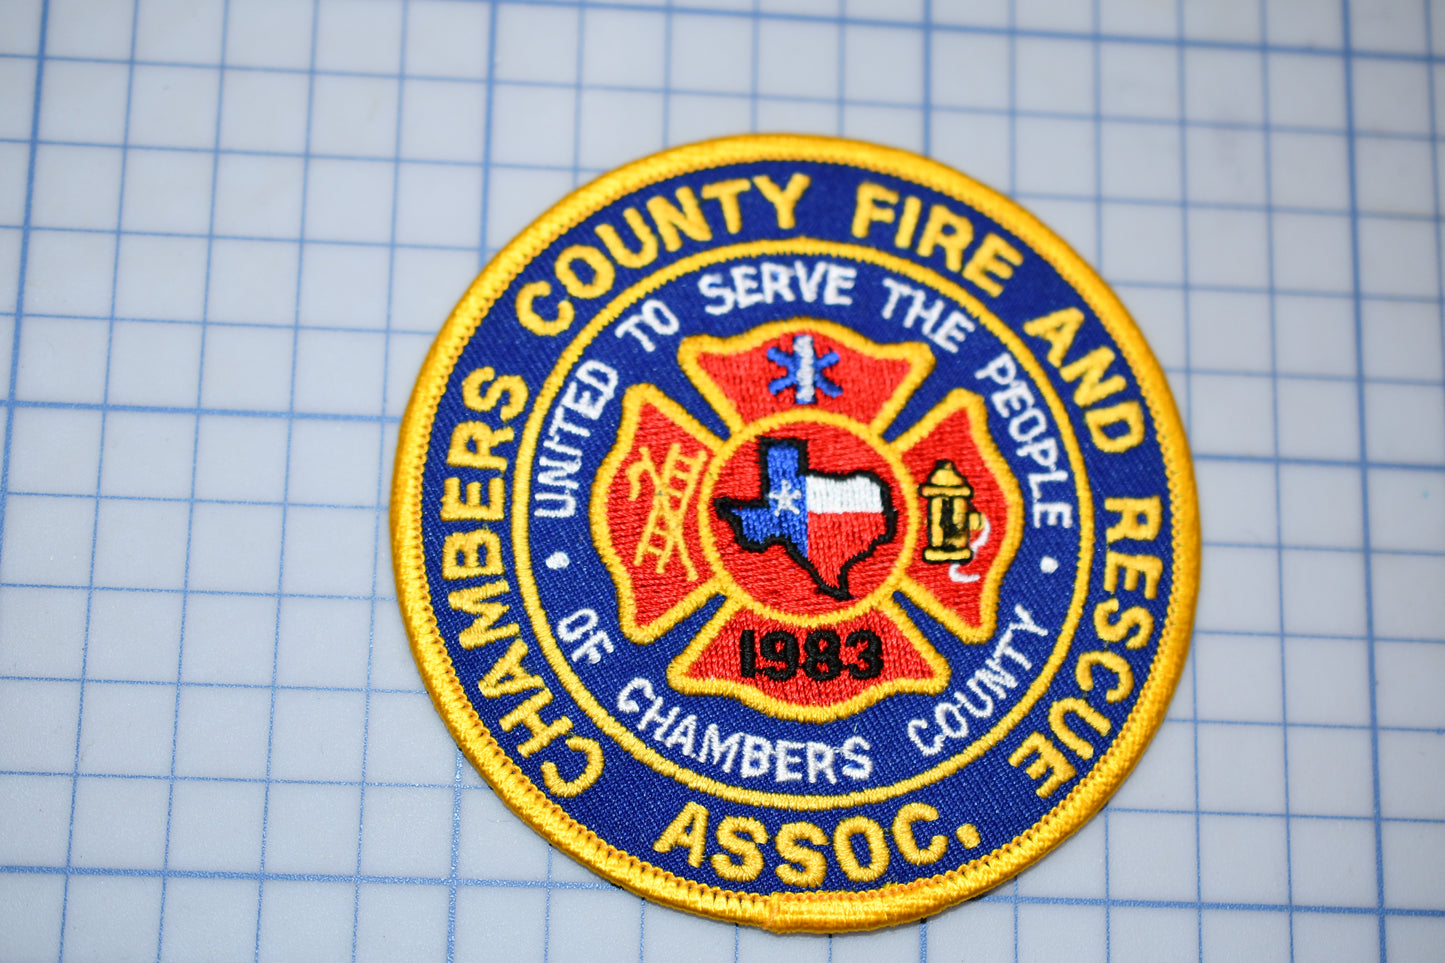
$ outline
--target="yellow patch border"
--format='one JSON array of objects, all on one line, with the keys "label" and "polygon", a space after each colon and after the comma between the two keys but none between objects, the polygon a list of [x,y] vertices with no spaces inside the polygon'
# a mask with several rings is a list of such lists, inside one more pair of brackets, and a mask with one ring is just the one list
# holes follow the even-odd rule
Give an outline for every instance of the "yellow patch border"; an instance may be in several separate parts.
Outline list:
[{"label": "yellow patch border", "polygon": [[[655,154],[607,174],[563,199],[504,248],[470,286],[429,350],[400,426],[391,498],[391,530],[398,597],[416,661],[436,707],[464,753],[514,811],[554,845],[612,881],[664,905],[782,931],[826,932],[882,926],[920,918],[1007,880],[1082,826],[1129,775],[1161,722],[1187,655],[1198,590],[1200,539],[1196,489],[1184,429],[1165,378],[1143,336],[1115,294],[1071,248],[1032,215],[993,190],[937,162],[897,149],[832,138],[796,135],[752,135],[709,141]],[[598,209],[645,186],[684,173],[732,164],[768,160],[830,163],[904,178],[964,202],[1002,225],[1048,262],[1100,318],[1136,377],[1164,458],[1172,512],[1173,588],[1155,659],[1133,711],[1091,772],[1033,827],[996,849],[946,873],[868,892],[749,894],[684,879],[607,844],[555,803],[518,768],[482,723],[464,693],[439,632],[426,577],[422,537],[422,477],[434,415],[453,366],[491,306],[517,275],[554,239]]]}]

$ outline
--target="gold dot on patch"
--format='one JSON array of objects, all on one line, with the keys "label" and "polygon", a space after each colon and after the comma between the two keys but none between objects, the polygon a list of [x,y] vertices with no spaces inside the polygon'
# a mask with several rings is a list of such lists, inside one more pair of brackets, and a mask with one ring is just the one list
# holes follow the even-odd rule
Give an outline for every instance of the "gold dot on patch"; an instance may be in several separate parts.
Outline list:
[{"label": "gold dot on patch", "polygon": [[972,824],[964,824],[957,829],[956,836],[965,848],[970,849],[974,848],[980,845],[981,841],[980,835],[976,827]]}]

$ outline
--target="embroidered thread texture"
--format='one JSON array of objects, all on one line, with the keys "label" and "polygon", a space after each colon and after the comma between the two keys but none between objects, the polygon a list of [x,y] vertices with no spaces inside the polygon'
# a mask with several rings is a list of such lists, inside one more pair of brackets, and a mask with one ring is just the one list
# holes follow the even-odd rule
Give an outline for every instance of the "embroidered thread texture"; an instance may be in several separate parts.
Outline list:
[{"label": "embroidered thread texture", "polygon": [[477,278],[436,339],[402,423],[391,508],[398,594],[420,672],[458,744],[511,808],[553,844],[610,880],[668,906],[778,930],[837,931],[913,920],[993,887],[1043,856],[1096,812],[1132,768],[1161,720],[1186,656],[1198,579],[1197,505],[1187,445],[1162,372],[1118,300],[1073,252],[1022,209],[957,172],[900,151],[826,138],[752,135],[675,149],[624,167],[575,192],[520,235]]}]

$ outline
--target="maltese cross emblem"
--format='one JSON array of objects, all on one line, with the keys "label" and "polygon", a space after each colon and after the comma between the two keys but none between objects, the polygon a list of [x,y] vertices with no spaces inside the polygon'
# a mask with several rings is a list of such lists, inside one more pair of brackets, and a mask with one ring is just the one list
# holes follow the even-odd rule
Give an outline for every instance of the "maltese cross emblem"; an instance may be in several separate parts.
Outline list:
[{"label": "maltese cross emblem", "polygon": [[728,695],[779,718],[838,718],[899,692],[937,694],[949,684],[950,665],[901,603],[905,600],[964,644],[980,643],[993,635],[999,582],[1022,538],[1021,493],[988,431],[983,399],[956,389],[890,442],[882,436],[932,370],[934,358],[924,343],[880,344],[833,323],[799,319],[764,325],[734,338],[690,337],[679,346],[680,365],[729,432],[721,436],[651,383],[635,385],[626,392],[618,438],[602,465],[593,492],[593,534],[617,586],[622,630],[637,645],[658,642],[684,620],[707,608],[712,615],[668,667],[668,683],[682,693]]}]

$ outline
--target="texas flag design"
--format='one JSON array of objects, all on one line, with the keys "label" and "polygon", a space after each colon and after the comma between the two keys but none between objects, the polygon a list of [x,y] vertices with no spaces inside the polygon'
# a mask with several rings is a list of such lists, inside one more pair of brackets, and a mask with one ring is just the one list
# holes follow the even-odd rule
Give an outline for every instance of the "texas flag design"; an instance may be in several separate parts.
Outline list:
[{"label": "texas flag design", "polygon": [[889,489],[875,473],[863,470],[840,474],[809,471],[806,440],[765,438],[759,441],[762,498],[751,502],[723,499],[716,500],[717,512],[731,527],[739,547],[759,553],[780,544],[790,558],[811,575],[819,592],[843,601],[852,597],[848,587],[848,570],[895,536],[896,516]]}]

